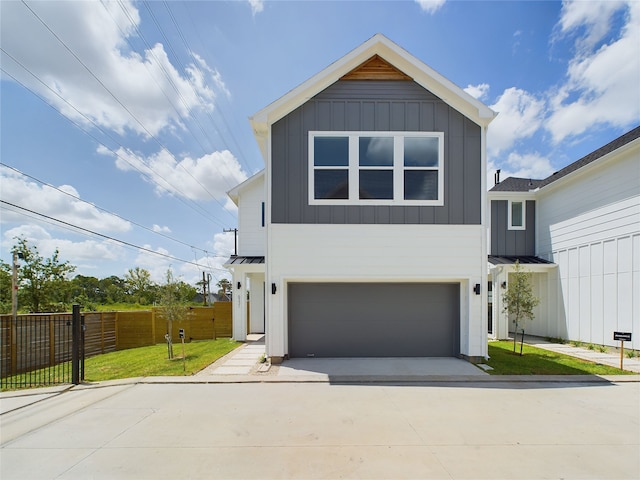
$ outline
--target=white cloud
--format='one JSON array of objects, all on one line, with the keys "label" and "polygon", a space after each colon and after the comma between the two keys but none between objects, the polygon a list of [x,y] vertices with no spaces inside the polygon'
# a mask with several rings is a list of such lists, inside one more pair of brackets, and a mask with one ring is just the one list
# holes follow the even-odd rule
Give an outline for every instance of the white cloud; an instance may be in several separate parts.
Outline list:
[{"label": "white cloud", "polygon": [[[3,52],[1,58],[3,68],[26,86],[44,97],[69,118],[82,123],[88,123],[86,117],[97,124],[121,133],[130,130],[146,136],[156,134],[166,127],[183,125],[181,120],[197,108],[212,108],[215,97],[214,87],[226,89],[217,72],[209,69],[201,58],[192,54],[195,63],[187,65],[185,72],[181,73],[172,65],[162,45],[158,43],[141,53],[132,51],[127,41],[133,37],[140,24],[140,16],[132,2],[125,0],[121,2],[60,1],[40,2],[3,2],[1,23]],[[55,32],[55,37],[47,28]]]},{"label": "white cloud", "polygon": [[[75,188],[69,185],[62,185],[57,189],[31,181],[13,170],[5,167],[0,167],[0,180],[2,184],[1,198],[5,201],[50,217],[91,230],[102,232],[125,232],[131,230],[131,224],[115,215],[100,210],[94,206],[79,199],[79,194]],[[25,218],[20,209],[12,210],[7,209],[3,211],[2,222],[21,222]]]},{"label": "white cloud", "polygon": [[415,0],[423,11],[430,14],[433,14],[441,8],[446,2],[446,0]]},{"label": "white cloud", "polygon": [[152,228],[153,231],[157,233],[171,233],[171,229],[167,226],[160,226],[156,224],[154,224]]},{"label": "white cloud", "polygon": [[21,225],[7,230],[3,233],[2,245],[8,250],[16,244],[16,238],[25,238],[30,246],[37,247],[39,254],[45,258],[51,257],[57,248],[59,252],[61,261],[67,261],[72,265],[77,266],[81,265],[85,268],[95,268],[91,266],[98,260],[103,261],[113,261],[121,259],[124,253],[122,247],[111,241],[107,240],[96,241],[92,239],[76,242],[68,239],[56,238],[47,230],[39,225],[33,223]]},{"label": "white cloud", "polygon": [[535,179],[544,179],[555,171],[548,158],[538,153],[533,153],[521,154],[513,152],[508,155],[507,159],[502,162],[498,165],[495,160],[489,160],[487,167],[487,184],[488,190],[494,186],[494,175],[497,169],[501,169],[500,178],[503,180],[509,177],[513,177]]},{"label": "white cloud", "polygon": [[578,40],[577,48],[591,48],[597,44],[608,32],[611,26],[611,21],[614,13],[624,6],[625,2],[622,0],[608,0],[606,1],[564,1],[563,3],[560,20],[558,24],[562,33],[565,34],[573,32],[577,30],[584,30],[583,34]]},{"label": "white cloud", "polygon": [[248,0],[252,10],[252,14],[255,16],[258,13],[262,12],[264,8],[264,0]]},{"label": "white cloud", "polygon": [[197,257],[193,262],[198,265],[182,263],[177,270],[187,283],[194,285],[202,280],[202,271],[212,274],[211,285],[212,291],[217,291],[214,286],[220,278],[231,278],[230,272],[223,266],[224,262],[234,253],[234,234],[222,232],[214,235],[213,241],[208,244],[212,249],[211,253]]},{"label": "white cloud", "polygon": [[476,99],[481,100],[486,98],[490,89],[489,83],[484,83],[476,85],[469,85],[463,90],[467,93]]},{"label": "white cloud", "polygon": [[490,155],[497,155],[501,152],[510,148],[520,140],[531,137],[542,125],[545,114],[545,103],[531,94],[523,90],[512,87],[505,90],[494,105],[489,108],[499,113],[489,127],[487,137],[487,145]]},{"label": "white cloud", "polygon": [[[627,3],[617,2],[577,2],[564,4],[560,24],[563,33],[582,32],[576,41],[576,54],[569,63],[566,83],[550,94],[550,104],[552,112],[546,125],[556,144],[568,137],[579,135],[599,125],[622,127],[637,123],[640,116],[640,57],[637,50],[640,43],[640,2],[632,1]],[[596,45],[611,28],[611,15],[622,7],[626,9],[625,23],[621,29],[617,39],[600,46]]]},{"label": "white cloud", "polygon": [[97,151],[102,154],[114,156],[118,168],[125,171],[138,170],[146,175],[145,179],[151,178],[158,194],[169,193],[193,200],[227,199],[226,192],[247,178],[236,158],[227,150],[212,153],[196,159],[186,156],[178,162],[169,151],[163,150],[149,157],[143,157],[127,149],[120,148],[115,153],[100,146]]}]

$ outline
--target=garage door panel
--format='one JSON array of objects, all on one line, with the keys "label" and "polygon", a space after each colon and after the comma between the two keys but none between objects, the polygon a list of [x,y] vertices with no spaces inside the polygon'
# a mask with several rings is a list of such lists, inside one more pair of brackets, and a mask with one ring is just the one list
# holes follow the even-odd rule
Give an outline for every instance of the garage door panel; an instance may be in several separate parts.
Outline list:
[{"label": "garage door panel", "polygon": [[294,357],[316,356],[320,357],[457,356],[459,348],[459,284],[424,284],[404,283],[400,284],[312,283],[294,283],[289,285],[289,356]]}]

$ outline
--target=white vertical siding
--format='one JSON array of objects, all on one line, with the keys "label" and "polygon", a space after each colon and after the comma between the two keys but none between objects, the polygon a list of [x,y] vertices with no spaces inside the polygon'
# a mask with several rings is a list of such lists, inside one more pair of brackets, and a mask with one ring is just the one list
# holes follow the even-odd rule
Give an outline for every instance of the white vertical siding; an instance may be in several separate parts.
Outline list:
[{"label": "white vertical siding", "polygon": [[[616,345],[613,339],[613,331],[633,331],[633,348],[640,348],[640,248],[640,233],[634,235],[593,243],[575,248],[555,251],[553,256],[554,262],[558,264],[559,277],[548,279],[560,295],[557,311],[559,334],[553,335],[550,330],[546,335],[555,336],[597,344]],[[562,333],[564,323],[566,334]]]},{"label": "white vertical siding", "polygon": [[550,185],[539,192],[537,247],[539,257],[552,258],[558,265],[558,278],[550,278],[551,288],[557,292],[557,336],[597,344],[616,345],[612,338],[614,330],[633,331],[633,348],[640,348],[640,259],[640,160],[639,147],[634,147],[598,165],[590,166],[576,172],[574,177]]},{"label": "white vertical siding", "polygon": [[238,254],[244,256],[261,256],[265,255],[266,236],[266,229],[262,225],[262,203],[264,200],[264,175],[246,186],[239,194],[238,227],[239,231],[238,238]]}]

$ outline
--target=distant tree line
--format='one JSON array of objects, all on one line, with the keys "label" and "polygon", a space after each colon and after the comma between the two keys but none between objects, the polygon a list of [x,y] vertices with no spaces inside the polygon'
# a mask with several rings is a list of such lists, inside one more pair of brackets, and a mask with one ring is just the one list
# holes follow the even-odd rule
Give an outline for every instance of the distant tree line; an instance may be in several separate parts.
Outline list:
[{"label": "distant tree line", "polygon": [[[87,310],[95,310],[98,305],[124,304],[152,305],[162,302],[165,286],[153,282],[149,270],[138,267],[129,269],[123,278],[114,275],[100,279],[90,276],[78,275],[71,277],[76,267],[60,259],[58,249],[48,258],[43,258],[39,253],[37,247],[29,245],[26,239],[17,237],[17,243],[11,251],[19,254],[18,282],[18,301],[19,311],[28,313],[69,311],[72,304],[80,304]],[[12,284],[12,266],[0,260],[0,313],[10,313],[12,308],[11,288]],[[171,276],[172,288],[176,302],[191,303],[202,288],[201,281],[199,289]],[[219,286],[226,295],[226,282],[219,282]]]}]

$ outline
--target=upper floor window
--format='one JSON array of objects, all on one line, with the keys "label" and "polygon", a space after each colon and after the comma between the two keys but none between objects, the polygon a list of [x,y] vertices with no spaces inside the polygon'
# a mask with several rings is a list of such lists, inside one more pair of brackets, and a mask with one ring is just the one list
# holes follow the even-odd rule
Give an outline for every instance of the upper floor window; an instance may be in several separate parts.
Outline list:
[{"label": "upper floor window", "polygon": [[309,132],[309,204],[391,205],[395,204],[444,205],[444,191],[443,133],[402,132]]},{"label": "upper floor window", "polygon": [[508,228],[511,230],[523,230],[526,228],[525,219],[525,201],[514,201],[510,200],[508,204]]}]

